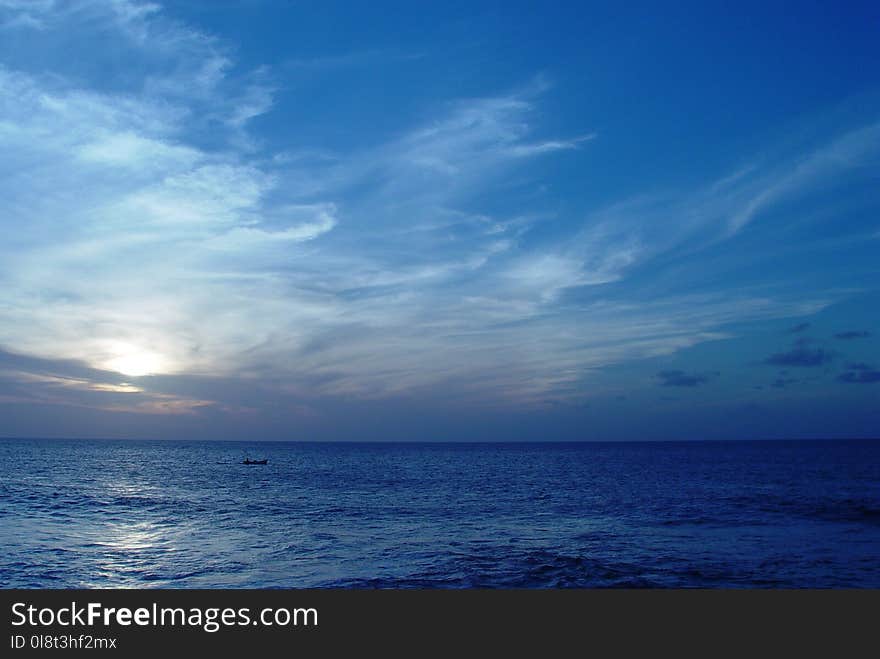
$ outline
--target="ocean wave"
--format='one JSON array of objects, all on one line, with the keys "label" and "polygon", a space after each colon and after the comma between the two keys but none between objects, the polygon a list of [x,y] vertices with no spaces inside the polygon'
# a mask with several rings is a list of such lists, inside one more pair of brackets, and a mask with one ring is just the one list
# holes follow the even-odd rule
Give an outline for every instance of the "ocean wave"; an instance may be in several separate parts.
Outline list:
[{"label": "ocean wave", "polygon": [[724,444],[724,460],[715,460],[711,446],[677,446],[674,454],[648,445],[547,447],[343,445],[264,445],[272,470],[238,469],[237,457],[244,446],[201,443],[82,442],[44,443],[0,441],[0,584],[5,587],[286,587],[419,588],[880,587],[880,444],[806,443],[781,447]]}]

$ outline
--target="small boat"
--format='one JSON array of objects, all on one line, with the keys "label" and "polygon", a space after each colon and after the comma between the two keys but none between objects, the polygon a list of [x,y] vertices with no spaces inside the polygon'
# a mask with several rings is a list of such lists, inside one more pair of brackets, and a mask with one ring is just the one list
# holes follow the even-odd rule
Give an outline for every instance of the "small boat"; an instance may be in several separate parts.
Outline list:
[{"label": "small boat", "polygon": [[268,459],[256,460],[252,460],[246,457],[242,464],[249,465],[265,465],[268,463]]}]

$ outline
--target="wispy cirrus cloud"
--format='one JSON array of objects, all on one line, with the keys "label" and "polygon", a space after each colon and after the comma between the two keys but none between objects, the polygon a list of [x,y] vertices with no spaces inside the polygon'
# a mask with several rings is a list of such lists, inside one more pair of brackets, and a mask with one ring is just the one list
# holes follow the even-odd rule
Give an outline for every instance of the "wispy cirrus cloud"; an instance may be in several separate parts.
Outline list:
[{"label": "wispy cirrus cloud", "polygon": [[880,123],[870,123],[828,138],[823,142],[764,162],[760,157],[715,181],[692,189],[642,194],[612,204],[588,214],[579,233],[566,242],[562,250],[565,256],[574,255],[584,266],[584,271],[597,273],[599,282],[615,281],[634,268],[659,259],[689,259],[708,247],[733,239],[749,225],[777,207],[800,202],[832,191],[859,178],[869,180],[872,167],[880,156]]},{"label": "wispy cirrus cloud", "polygon": [[[729,323],[805,316],[824,308],[834,297],[821,291],[802,296],[755,287],[684,292],[626,286],[633,271],[664,257],[692,254],[712,243],[731,239],[781,200],[799,195],[816,177],[840,178],[880,146],[876,128],[854,130],[781,164],[748,167],[692,190],[639,195],[567,218],[567,230],[539,236],[557,218],[554,204],[526,206],[515,212],[483,202],[488,195],[516,201],[542,179],[537,165],[547,158],[575,156],[596,137],[588,128],[571,137],[543,134],[540,117],[542,82],[484,97],[447,100],[380,143],[343,149],[271,149],[251,127],[251,120],[274,109],[276,84],[269,70],[244,71],[218,39],[167,17],[158,5],[121,1],[110,3],[37,3],[28,8],[5,2],[7,30],[34,31],[49,44],[61,30],[73,30],[77,39],[110,38],[126,70],[106,81],[62,61],[51,74],[12,64],[0,69],[0,192],[7,238],[0,245],[0,345],[17,352],[91,367],[81,378],[44,372],[36,381],[18,376],[17,389],[83,395],[150,395],[143,408],[171,412],[202,408],[211,396],[169,394],[170,382],[144,381],[139,392],[107,389],[124,386],[106,376],[114,367],[172,375],[259,380],[298,399],[429,394],[509,404],[583,398],[585,385],[602,366],[663,355],[724,336]],[[706,382],[709,376],[666,370],[668,386],[693,386]],[[810,361],[816,352],[801,347],[801,353],[774,356],[779,364]]]}]

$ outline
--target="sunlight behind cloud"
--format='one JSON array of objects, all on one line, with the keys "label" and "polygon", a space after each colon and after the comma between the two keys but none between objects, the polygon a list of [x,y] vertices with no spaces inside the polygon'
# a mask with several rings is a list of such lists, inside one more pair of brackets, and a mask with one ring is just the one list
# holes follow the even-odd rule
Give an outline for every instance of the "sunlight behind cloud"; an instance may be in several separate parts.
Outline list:
[{"label": "sunlight behind cloud", "polygon": [[163,372],[165,365],[161,355],[126,344],[118,344],[114,350],[118,355],[105,362],[103,366],[107,369],[132,377],[138,377],[157,374]]}]

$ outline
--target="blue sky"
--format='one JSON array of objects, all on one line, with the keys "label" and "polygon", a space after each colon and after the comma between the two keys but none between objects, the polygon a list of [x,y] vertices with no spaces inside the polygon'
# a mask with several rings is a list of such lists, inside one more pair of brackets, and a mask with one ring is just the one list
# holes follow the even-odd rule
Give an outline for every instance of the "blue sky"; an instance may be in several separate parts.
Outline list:
[{"label": "blue sky", "polygon": [[880,201],[880,10],[875,3],[683,3],[661,9],[654,4],[530,3],[182,2],[0,0],[0,435],[19,436],[393,440],[595,440],[877,436],[880,395]]}]

